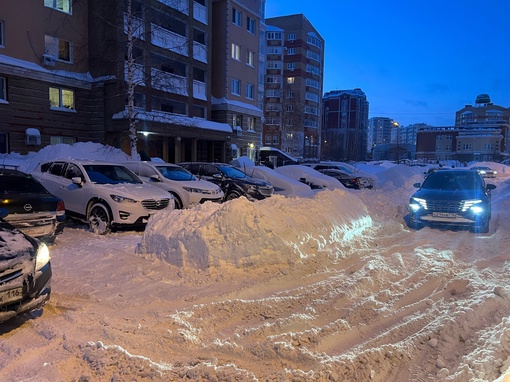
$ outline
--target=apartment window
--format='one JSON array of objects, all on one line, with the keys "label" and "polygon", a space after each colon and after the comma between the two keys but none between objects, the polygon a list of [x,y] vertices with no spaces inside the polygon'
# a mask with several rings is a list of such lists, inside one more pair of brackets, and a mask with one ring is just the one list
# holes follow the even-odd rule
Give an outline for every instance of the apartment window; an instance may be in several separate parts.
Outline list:
[{"label": "apartment window", "polygon": [[270,69],[281,69],[282,67],[282,62],[280,61],[268,61],[267,64],[267,68]]},{"label": "apartment window", "polygon": [[241,13],[240,11],[234,8],[233,7],[232,17],[232,21],[234,24],[238,26],[242,26]]},{"label": "apartment window", "polygon": [[317,53],[313,51],[308,50],[307,53],[307,58],[313,59],[313,60],[321,62],[320,61],[320,55]]},{"label": "apartment window", "polygon": [[250,17],[248,15],[247,20],[247,31],[253,34],[255,34],[255,29],[256,21]]},{"label": "apartment window", "polygon": [[254,92],[255,86],[252,84],[247,83],[246,86],[246,98],[250,99],[254,99]]},{"label": "apartment window", "polygon": [[246,64],[250,66],[254,67],[255,61],[255,53],[253,51],[249,50],[247,50],[247,59]]},{"label": "apartment window", "polygon": [[74,137],[58,136],[50,136],[50,145],[63,144],[72,144],[76,143],[76,139]]},{"label": "apartment window", "polygon": [[269,83],[274,83],[276,84],[281,83],[281,77],[279,76],[267,76],[266,79],[266,83],[271,84]]},{"label": "apartment window", "polygon": [[70,42],[56,37],[45,35],[45,53],[50,55],[61,61],[70,62],[72,61],[72,47]]},{"label": "apartment window", "polygon": [[282,33],[280,32],[267,32],[267,39],[270,40],[282,40]]},{"label": "apartment window", "polygon": [[47,8],[48,7],[62,11],[67,13],[71,13],[71,0],[44,0],[44,4]]},{"label": "apartment window", "polygon": [[231,82],[231,93],[235,95],[241,95],[241,90],[240,92],[241,85],[241,81],[238,79],[232,79]]},{"label": "apartment window", "polygon": [[320,68],[316,66],[308,64],[306,67],[306,71],[313,74],[318,75],[320,75]]},{"label": "apartment window", "polygon": [[295,77],[287,77],[286,81],[288,85],[289,84],[294,84],[295,82]]},{"label": "apartment window", "polygon": [[0,101],[7,101],[7,82],[5,77],[0,77]]},{"label": "apartment window", "polygon": [[273,134],[273,144],[277,145],[278,143],[279,145],[279,136],[275,134],[274,136]]},{"label": "apartment window", "polygon": [[270,134],[266,134],[265,139],[265,143],[266,145],[270,145],[272,142],[272,136]]},{"label": "apartment window", "polygon": [[287,39],[288,41],[292,41],[296,40],[296,33],[290,33],[287,35]]},{"label": "apartment window", "polygon": [[293,112],[294,110],[294,105],[287,105],[286,107],[286,111],[289,112]]},{"label": "apartment window", "polygon": [[320,49],[322,49],[322,44],[320,40],[312,36],[308,36],[307,38],[307,42],[312,45]]},{"label": "apartment window", "polygon": [[287,69],[290,70],[294,70],[295,68],[295,63],[293,62],[289,62],[291,63],[287,63]]},{"label": "apartment window", "polygon": [[193,117],[201,118],[205,118],[206,116],[206,111],[205,107],[198,105],[193,105]]},{"label": "apartment window", "polygon": [[50,87],[49,89],[49,93],[50,107],[54,109],[60,109],[75,110],[75,102],[74,97],[75,99],[74,91],[72,90],[60,88]]},{"label": "apartment window", "polygon": [[247,125],[248,131],[255,131],[255,118],[251,117],[247,117]]},{"label": "apartment window", "polygon": [[294,48],[288,48],[287,51],[287,55],[295,55],[296,53],[296,49]]},{"label": "apartment window", "polygon": [[286,96],[287,99],[291,99],[294,98],[294,91],[287,91]]},{"label": "apartment window", "polygon": [[238,61],[242,60],[241,59],[241,47],[238,45],[234,43],[232,43],[232,58]]},{"label": "apartment window", "polygon": [[0,22],[0,47],[4,47],[4,23],[1,19]]}]

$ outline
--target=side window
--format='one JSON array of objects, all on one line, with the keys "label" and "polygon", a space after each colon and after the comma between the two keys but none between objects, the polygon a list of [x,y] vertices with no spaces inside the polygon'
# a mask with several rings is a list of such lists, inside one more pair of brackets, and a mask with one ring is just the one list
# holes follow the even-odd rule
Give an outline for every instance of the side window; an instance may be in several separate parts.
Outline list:
[{"label": "side window", "polygon": [[49,173],[53,174],[51,175],[62,176],[63,170],[65,163],[59,162],[55,162],[57,163],[53,163],[49,170]]},{"label": "side window", "polygon": [[76,165],[71,163],[71,164],[68,165],[66,170],[65,173],[65,178],[71,179],[75,177],[79,177],[82,179],[84,179],[83,175],[80,169]]},{"label": "side window", "polygon": [[205,165],[203,168],[203,174],[207,176],[212,176],[219,173],[219,171],[214,166],[210,165]]},{"label": "side window", "polygon": [[41,165],[41,172],[48,172],[49,169],[52,164],[52,162],[47,162],[49,163],[45,163]]}]

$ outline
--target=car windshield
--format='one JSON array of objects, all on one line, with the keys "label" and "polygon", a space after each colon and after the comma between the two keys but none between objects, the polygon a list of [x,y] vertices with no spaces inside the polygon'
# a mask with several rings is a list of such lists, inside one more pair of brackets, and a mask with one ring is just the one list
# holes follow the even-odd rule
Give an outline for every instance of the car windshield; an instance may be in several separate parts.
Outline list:
[{"label": "car windshield", "polygon": [[188,181],[192,180],[193,181],[197,180],[196,177],[182,167],[172,166],[156,166],[157,169],[165,178],[176,181]]},{"label": "car windshield", "polygon": [[483,182],[480,177],[476,172],[457,172],[459,173],[452,172],[436,171],[428,176],[423,183],[422,188],[429,189],[455,190],[462,189],[466,190],[479,189],[483,189]]},{"label": "car windshield", "polygon": [[228,166],[218,166],[218,169],[226,176],[233,179],[240,179],[249,178],[249,176],[245,173],[239,170],[234,167]]},{"label": "car windshield", "polygon": [[49,192],[39,183],[34,179],[30,177],[23,178],[19,177],[1,176],[0,179],[0,193],[5,195],[6,194],[19,194],[40,193],[49,194]]},{"label": "car windshield", "polygon": [[99,184],[117,184],[122,183],[141,184],[142,182],[139,178],[126,168],[124,166],[110,165],[95,165],[85,165],[83,166],[89,177],[92,182]]}]

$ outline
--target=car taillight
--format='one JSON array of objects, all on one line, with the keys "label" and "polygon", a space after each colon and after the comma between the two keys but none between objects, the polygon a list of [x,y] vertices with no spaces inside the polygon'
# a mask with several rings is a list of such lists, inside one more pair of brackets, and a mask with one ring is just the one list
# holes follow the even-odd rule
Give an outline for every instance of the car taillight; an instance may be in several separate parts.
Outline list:
[{"label": "car taillight", "polygon": [[58,216],[64,215],[65,213],[65,205],[63,201],[59,201],[58,203],[57,201],[57,206],[56,211]]}]

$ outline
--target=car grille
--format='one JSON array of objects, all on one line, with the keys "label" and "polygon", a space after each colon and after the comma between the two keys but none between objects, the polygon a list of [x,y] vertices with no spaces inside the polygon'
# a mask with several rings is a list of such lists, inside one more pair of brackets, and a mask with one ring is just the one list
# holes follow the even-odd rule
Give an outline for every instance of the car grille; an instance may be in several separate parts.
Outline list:
[{"label": "car grille", "polygon": [[8,270],[5,272],[0,273],[0,285],[7,283],[19,277],[23,276],[23,274],[22,269],[12,270]]},{"label": "car grille", "polygon": [[150,210],[160,210],[164,209],[168,207],[170,202],[170,199],[165,199],[157,200],[151,199],[143,200],[142,203],[145,209]]},{"label": "car grille", "polygon": [[274,188],[272,187],[260,187],[259,185],[258,190],[260,193],[261,194],[265,196],[271,196],[274,192]]},{"label": "car grille", "polygon": [[453,213],[460,212],[462,209],[463,203],[464,205],[463,201],[434,201],[428,200],[427,203],[427,209],[431,211],[438,212],[444,212]]}]

